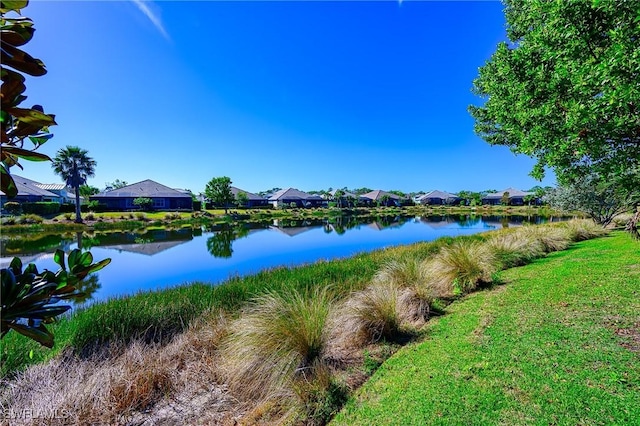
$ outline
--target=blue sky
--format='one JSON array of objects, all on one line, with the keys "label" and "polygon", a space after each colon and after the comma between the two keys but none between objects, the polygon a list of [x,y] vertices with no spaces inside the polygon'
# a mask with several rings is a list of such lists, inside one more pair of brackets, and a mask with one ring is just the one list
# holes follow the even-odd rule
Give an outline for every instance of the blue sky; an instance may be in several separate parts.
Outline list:
[{"label": "blue sky", "polygon": [[[441,2],[405,0],[402,4],[394,1],[309,2],[125,1],[83,2],[32,1],[23,13],[34,20],[36,34],[25,50],[46,63],[48,74],[27,80],[27,104],[42,104],[47,112],[56,114],[55,137],[42,148],[49,156],[68,144],[85,148],[98,163],[96,174],[88,183],[100,188],[117,178],[132,183],[149,178],[171,186],[201,192],[212,177],[229,176],[234,185],[252,192],[290,186],[306,191],[340,187],[414,191],[437,189],[452,191],[518,188],[556,184],[552,173],[540,183],[528,175],[534,162],[526,156],[516,156],[504,147],[490,146],[475,135],[467,106],[483,102],[471,93],[472,80],[506,34],[501,2]],[[47,163],[24,163],[25,171],[12,171],[41,182],[59,182]]]}]

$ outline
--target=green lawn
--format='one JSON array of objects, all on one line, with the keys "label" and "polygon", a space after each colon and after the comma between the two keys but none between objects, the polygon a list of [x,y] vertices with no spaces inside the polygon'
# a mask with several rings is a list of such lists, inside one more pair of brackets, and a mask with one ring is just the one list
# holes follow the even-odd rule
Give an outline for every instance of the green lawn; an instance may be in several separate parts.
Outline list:
[{"label": "green lawn", "polygon": [[617,232],[608,237],[577,243],[568,250],[551,254],[526,266],[505,271],[501,275],[505,285],[473,294],[449,306],[447,315],[431,321],[422,341],[405,347],[384,363],[371,379],[352,397],[344,409],[332,422],[336,425],[420,425],[430,424],[453,425],[640,425],[640,340],[640,320],[640,243],[633,242],[626,233]]}]

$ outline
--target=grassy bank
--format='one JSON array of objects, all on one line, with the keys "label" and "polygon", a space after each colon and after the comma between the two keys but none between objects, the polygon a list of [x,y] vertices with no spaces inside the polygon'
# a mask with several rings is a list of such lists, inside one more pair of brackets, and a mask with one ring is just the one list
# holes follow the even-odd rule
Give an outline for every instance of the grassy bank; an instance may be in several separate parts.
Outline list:
[{"label": "grassy bank", "polygon": [[617,231],[609,237],[581,242],[567,250],[553,253],[528,265],[502,272],[501,277],[506,285],[473,294],[449,306],[447,315],[433,320],[425,327],[425,337],[422,342],[405,347],[384,363],[374,376],[352,397],[333,425],[409,424],[635,424],[640,417],[640,364],[638,360],[640,345],[640,247],[625,234]]},{"label": "grassy bank", "polygon": [[[138,421],[189,423],[184,416],[211,423],[239,422],[249,424],[297,423],[324,424],[342,407],[347,398],[396,350],[422,336],[431,319],[447,312],[450,303],[469,296],[495,285],[499,271],[527,263],[568,247],[574,242],[603,235],[603,229],[585,220],[505,229],[467,237],[445,238],[432,242],[391,248],[336,261],[321,262],[292,269],[280,268],[244,278],[236,278],[216,288],[198,284],[160,292],[145,293],[96,305],[60,322],[55,330],[58,341],[54,351],[31,350],[17,335],[3,340],[9,344],[3,369],[9,386],[0,388],[0,403],[25,409],[54,406],[71,414],[75,423],[126,424]],[[13,373],[29,365],[55,356],[62,354],[15,377]],[[203,397],[208,403],[184,406],[184,401],[202,401]],[[165,402],[180,409],[167,412]]]}]

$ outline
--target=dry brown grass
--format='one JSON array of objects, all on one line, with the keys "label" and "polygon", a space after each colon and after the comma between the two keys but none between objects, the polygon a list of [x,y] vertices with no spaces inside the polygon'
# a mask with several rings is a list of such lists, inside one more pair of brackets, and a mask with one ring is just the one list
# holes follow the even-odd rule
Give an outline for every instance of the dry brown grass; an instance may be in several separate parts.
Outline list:
[{"label": "dry brown grass", "polygon": [[528,238],[523,234],[519,232],[512,232],[510,233],[499,233],[494,235],[486,241],[488,249],[492,251],[496,261],[500,263],[499,268],[504,269],[525,264],[536,258],[543,256],[545,252],[543,244],[537,238]]},{"label": "dry brown grass", "polygon": [[[137,341],[125,347],[112,347],[84,360],[70,353],[54,359],[48,363],[31,367],[12,381],[4,383],[0,399],[3,407],[10,407],[16,412],[57,413],[59,418],[43,420],[42,415],[35,418],[12,419],[11,424],[91,425],[119,425],[148,422],[172,421],[188,425],[190,418],[195,425],[197,419],[221,420],[230,417],[236,408],[233,401],[219,382],[214,359],[214,351],[223,322],[216,321],[215,325],[198,329],[192,329],[176,338],[166,346],[150,346]],[[195,400],[206,402],[205,406],[191,404]]]}]

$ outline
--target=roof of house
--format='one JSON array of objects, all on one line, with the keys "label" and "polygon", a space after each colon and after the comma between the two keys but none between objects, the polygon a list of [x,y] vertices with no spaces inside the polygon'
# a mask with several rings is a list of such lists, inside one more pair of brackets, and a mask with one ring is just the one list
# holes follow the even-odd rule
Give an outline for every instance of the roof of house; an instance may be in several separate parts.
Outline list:
[{"label": "roof of house", "polygon": [[39,188],[50,191],[51,190],[63,190],[67,188],[66,184],[62,183],[54,183],[44,184],[38,183],[36,184]]},{"label": "roof of house", "polygon": [[417,198],[417,200],[428,199],[432,198],[447,199],[453,198],[457,198],[459,197],[454,194],[452,194],[444,191],[434,190]]},{"label": "roof of house", "polygon": [[484,198],[488,198],[486,199],[493,198],[502,198],[505,193],[509,193],[509,198],[518,197],[524,197],[530,195],[534,195],[534,193],[530,192],[526,192],[513,188],[507,188],[505,190],[487,194]]},{"label": "roof of house", "polygon": [[322,197],[318,195],[312,195],[298,190],[293,188],[287,188],[276,192],[269,197],[268,200],[271,201],[290,200],[288,199],[295,200],[299,199],[302,200],[322,200]]},{"label": "roof of house", "polygon": [[381,190],[375,190],[361,195],[361,197],[367,198],[376,201],[380,200],[383,196],[388,196],[393,199],[398,200],[401,198],[398,195]]},{"label": "roof of house", "polygon": [[[15,183],[18,190],[18,196],[37,196],[59,198],[59,195],[48,191],[42,188],[40,183],[20,176],[18,175],[12,174]],[[0,192],[3,196],[5,192]]]},{"label": "roof of house", "polygon": [[247,196],[248,200],[253,201],[262,201],[267,199],[263,197],[238,188],[237,187],[231,186],[231,191],[234,197],[237,197],[238,192],[244,192]]},{"label": "roof of house", "polygon": [[140,197],[153,198],[191,198],[191,195],[168,187],[152,180],[147,179],[143,181],[119,188],[108,191],[102,192],[91,197],[98,197],[103,198],[107,197],[116,198],[136,198]]}]

